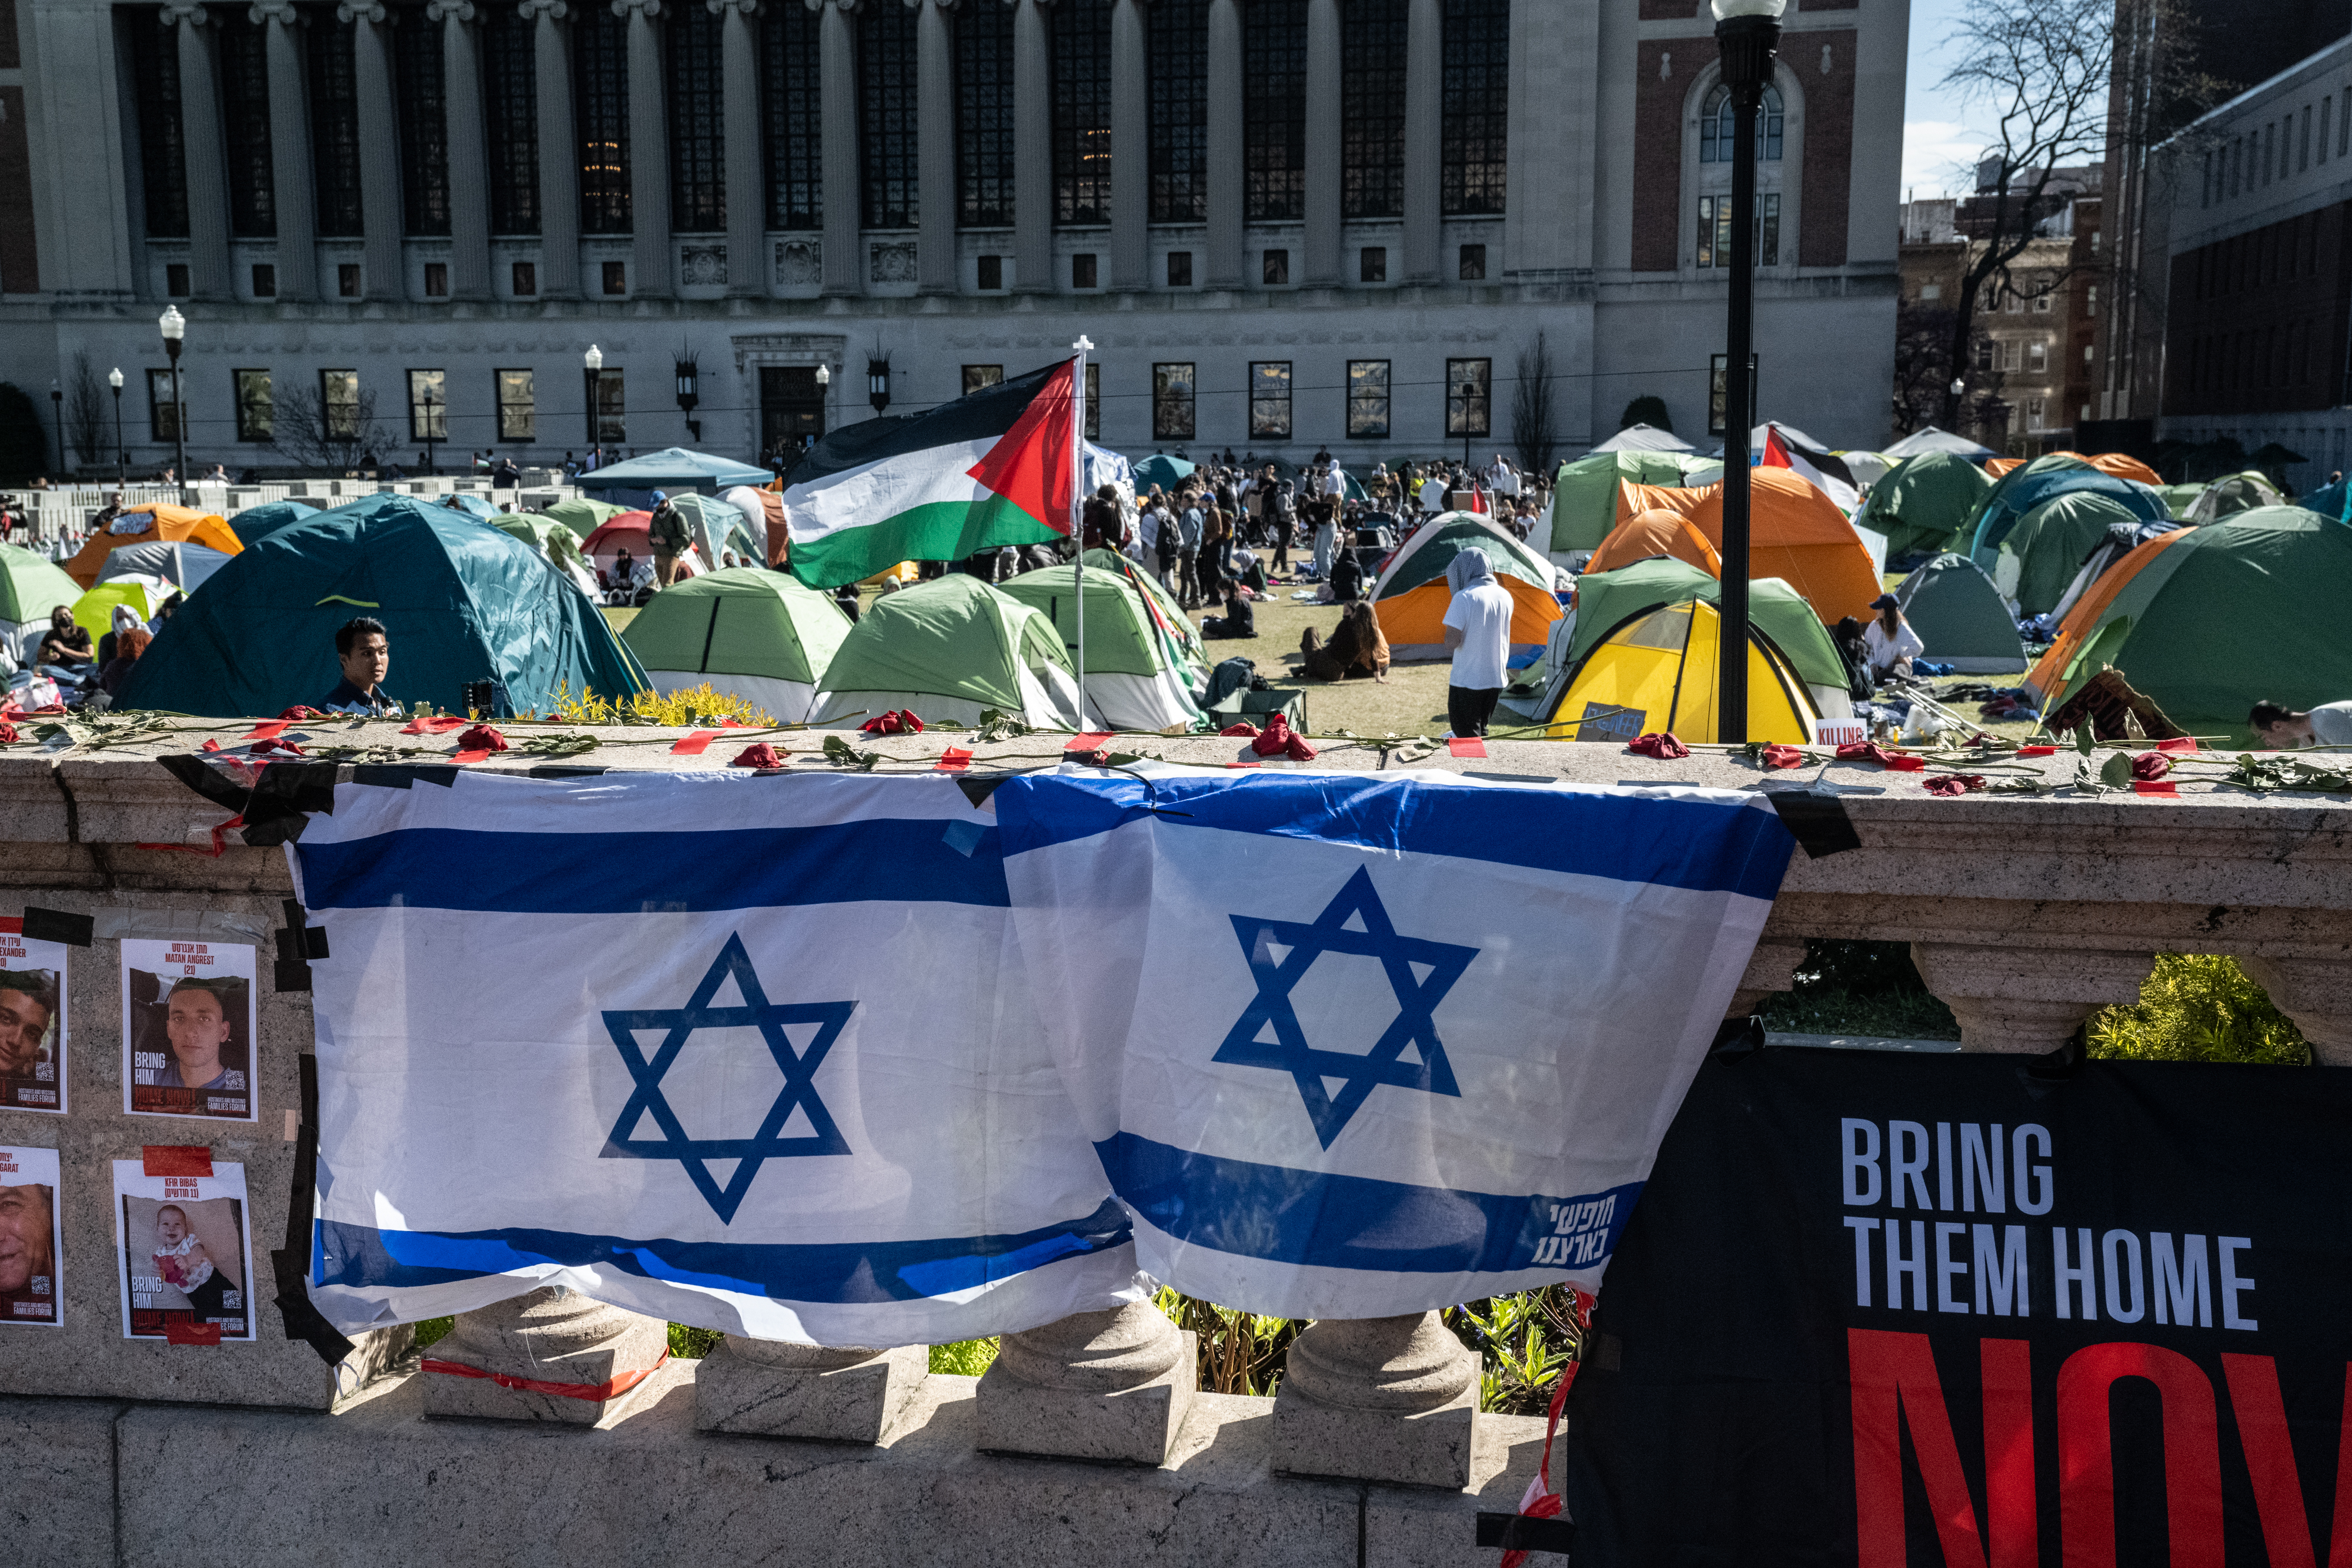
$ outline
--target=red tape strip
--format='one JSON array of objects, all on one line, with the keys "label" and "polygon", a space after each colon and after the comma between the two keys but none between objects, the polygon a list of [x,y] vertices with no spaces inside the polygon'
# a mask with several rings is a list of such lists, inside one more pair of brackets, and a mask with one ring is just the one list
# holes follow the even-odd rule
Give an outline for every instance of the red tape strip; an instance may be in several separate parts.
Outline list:
[{"label": "red tape strip", "polygon": [[215,1174],[210,1145],[142,1145],[142,1172],[146,1176],[210,1177]]},{"label": "red tape strip", "polygon": [[1459,758],[1483,758],[1488,756],[1483,738],[1475,737],[1458,737],[1450,738],[1448,743],[1451,755]]},{"label": "red tape strip", "polygon": [[478,763],[488,758],[494,754],[488,748],[478,748],[458,751],[452,758],[453,763],[461,765]]},{"label": "red tape strip", "polygon": [[223,1327],[220,1323],[186,1322],[175,1319],[167,1321],[164,1326],[166,1343],[173,1345],[219,1347],[223,1339]]},{"label": "red tape strip", "polygon": [[960,771],[967,770],[973,758],[973,753],[971,749],[957,747],[947,747],[936,764],[938,770]]},{"label": "red tape strip", "polygon": [[694,731],[676,742],[671,748],[671,755],[700,756],[712,741],[719,737],[720,731],[705,729]]},{"label": "red tape strip", "polygon": [[2168,779],[2155,781],[2134,780],[2134,789],[2137,794],[2146,796],[2178,796],[2178,790],[2173,781]]},{"label": "red tape strip", "polygon": [[2168,753],[2194,753],[2200,749],[2198,741],[2192,737],[2182,737],[2158,742],[2155,747],[2156,751]]},{"label": "red tape strip", "polygon": [[617,1375],[603,1384],[586,1385],[514,1377],[462,1364],[425,1358],[419,1364],[424,1372],[488,1380],[504,1388],[604,1403],[631,1389],[656,1372],[670,1358],[667,1348],[653,1367]]},{"label": "red tape strip", "polygon": [[216,858],[224,854],[226,847],[226,833],[245,825],[241,813],[210,829],[212,849],[205,850],[184,844],[142,842],[134,846],[145,850],[173,852],[186,852]]},{"label": "red tape strip", "polygon": [[415,718],[399,732],[405,735],[436,734],[465,727],[472,721],[457,716],[436,716]]},{"label": "red tape strip", "polygon": [[1108,733],[1089,732],[1077,735],[1066,743],[1066,750],[1090,751],[1099,748],[1114,737]]},{"label": "red tape strip", "polygon": [[283,734],[289,727],[289,721],[279,720],[259,722],[244,738],[248,741],[264,738],[274,738]]},{"label": "red tape strip", "polygon": [[2039,757],[2054,755],[2058,748],[2054,746],[2020,746],[2016,754],[2020,757]]}]

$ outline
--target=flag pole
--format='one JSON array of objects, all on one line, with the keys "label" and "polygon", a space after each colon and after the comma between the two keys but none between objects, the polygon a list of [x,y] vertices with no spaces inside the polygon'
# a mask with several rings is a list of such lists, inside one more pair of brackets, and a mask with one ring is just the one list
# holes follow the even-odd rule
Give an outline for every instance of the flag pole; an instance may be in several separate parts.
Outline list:
[{"label": "flag pole", "polygon": [[1082,733],[1087,725],[1085,705],[1086,647],[1084,591],[1085,437],[1084,399],[1086,355],[1093,347],[1090,339],[1082,334],[1072,345],[1072,486],[1069,525],[1076,548],[1074,561],[1074,587],[1076,601],[1077,647],[1078,727]]}]

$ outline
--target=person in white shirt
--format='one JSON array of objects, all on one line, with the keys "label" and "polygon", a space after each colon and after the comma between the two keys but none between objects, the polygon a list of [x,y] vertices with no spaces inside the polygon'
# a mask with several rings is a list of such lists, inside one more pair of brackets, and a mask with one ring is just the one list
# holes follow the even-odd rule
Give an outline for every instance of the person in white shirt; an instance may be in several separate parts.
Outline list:
[{"label": "person in white shirt", "polygon": [[1864,629],[1864,641],[1874,676],[1883,679],[1890,674],[1911,675],[1911,659],[1925,652],[1925,644],[1900,612],[1895,595],[1883,593],[1870,607],[1880,613]]},{"label": "person in white shirt", "polygon": [[1518,473],[1503,454],[1497,453],[1486,476],[1488,486],[1497,497],[1516,497],[1521,492]]},{"label": "person in white shirt", "polygon": [[2309,746],[2352,746],[2352,700],[2341,700],[2300,712],[2266,700],[2254,704],[2248,722],[2266,748],[2285,749]]},{"label": "person in white shirt", "polygon": [[1422,511],[1434,515],[1444,510],[1447,489],[1444,480],[1433,471],[1432,476],[1421,486],[1419,499]]},{"label": "person in white shirt", "polygon": [[1483,551],[1474,547],[1460,550],[1446,566],[1447,580],[1452,600],[1444,620],[1445,647],[1452,651],[1448,699],[1451,733],[1457,737],[1484,736],[1505,682],[1513,600],[1495,579],[1491,562]]}]

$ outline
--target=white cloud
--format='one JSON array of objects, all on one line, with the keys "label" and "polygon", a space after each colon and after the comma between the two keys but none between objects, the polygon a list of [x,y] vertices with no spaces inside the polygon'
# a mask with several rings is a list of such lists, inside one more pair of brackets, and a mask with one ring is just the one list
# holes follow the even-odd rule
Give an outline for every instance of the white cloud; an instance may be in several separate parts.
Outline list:
[{"label": "white cloud", "polygon": [[1990,138],[1961,122],[1947,120],[1912,120],[1905,125],[1902,163],[1903,197],[1923,199],[1964,194],[1973,190],[1975,162]]}]

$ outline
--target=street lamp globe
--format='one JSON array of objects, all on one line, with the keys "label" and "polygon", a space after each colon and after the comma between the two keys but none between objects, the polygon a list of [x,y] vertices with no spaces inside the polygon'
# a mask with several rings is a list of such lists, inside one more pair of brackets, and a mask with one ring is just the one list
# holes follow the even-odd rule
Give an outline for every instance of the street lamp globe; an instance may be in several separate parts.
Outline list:
[{"label": "street lamp globe", "polygon": [[832,377],[829,367],[821,363],[815,369],[814,379],[820,389],[828,386]]},{"label": "street lamp globe", "polygon": [[123,372],[118,367],[111,370],[107,379],[110,387],[119,394],[125,383]]},{"label": "street lamp globe", "polygon": [[601,371],[604,359],[601,350],[597,345],[592,344],[584,352],[583,358],[584,369],[592,372]]},{"label": "street lamp globe", "polygon": [[168,305],[158,319],[161,334],[167,344],[176,345],[184,340],[186,329],[186,319],[174,305]]},{"label": "street lamp globe", "polygon": [[1719,23],[1737,17],[1759,16],[1777,21],[1782,17],[1787,7],[1787,0],[1712,0],[1711,10],[1715,20]]}]

